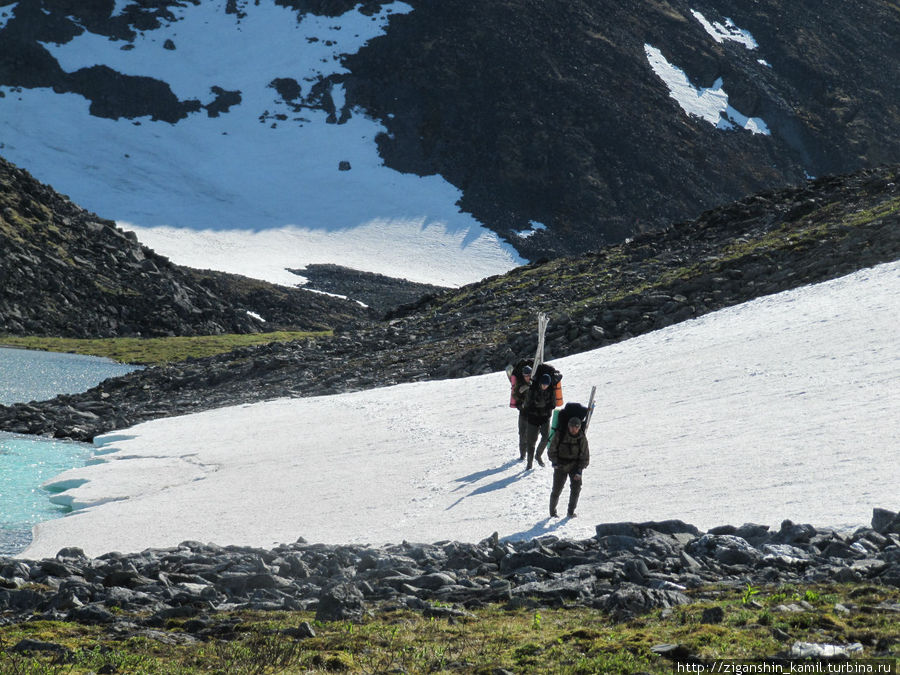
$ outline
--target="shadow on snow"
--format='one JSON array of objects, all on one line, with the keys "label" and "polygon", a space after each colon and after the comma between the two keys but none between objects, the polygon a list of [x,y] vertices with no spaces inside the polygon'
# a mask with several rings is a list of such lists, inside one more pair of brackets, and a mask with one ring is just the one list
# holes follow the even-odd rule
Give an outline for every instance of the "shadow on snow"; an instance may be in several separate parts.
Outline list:
[{"label": "shadow on snow", "polygon": [[453,490],[455,491],[462,489],[465,485],[477,482],[492,475],[503,472],[518,463],[516,459],[512,459],[497,467],[473,473],[454,480],[455,483],[464,483]]},{"label": "shadow on snow", "polygon": [[550,534],[557,530],[568,521],[568,518],[552,518],[548,517],[536,523],[529,529],[502,537],[501,540],[505,541],[528,540]]},{"label": "shadow on snow", "polygon": [[[459,499],[444,510],[449,510],[453,508],[466,498],[488,493],[497,490],[504,489],[522,478],[527,473],[523,471],[513,475],[497,480],[477,488],[459,498]],[[458,490],[468,484],[472,484],[482,479],[505,471],[511,468],[517,464],[517,460],[510,460],[502,465],[494,468],[474,473],[455,480],[465,485],[458,486],[454,491]]]}]

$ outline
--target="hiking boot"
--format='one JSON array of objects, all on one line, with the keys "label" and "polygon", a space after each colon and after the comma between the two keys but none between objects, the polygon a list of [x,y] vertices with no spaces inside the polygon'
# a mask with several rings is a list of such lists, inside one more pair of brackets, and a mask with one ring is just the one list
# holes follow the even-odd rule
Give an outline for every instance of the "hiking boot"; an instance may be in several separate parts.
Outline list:
[{"label": "hiking boot", "polygon": [[536,460],[539,466],[544,467],[545,465],[544,461],[542,459],[538,458]]},{"label": "hiking boot", "polygon": [[558,513],[554,510],[553,509],[550,513],[550,517],[554,518],[558,517]]},{"label": "hiking boot", "polygon": [[577,516],[578,515],[574,512],[569,512],[567,515],[568,518],[576,518]]},{"label": "hiking boot", "polygon": [[533,470],[533,465],[530,463],[526,465],[526,471],[531,470]]}]

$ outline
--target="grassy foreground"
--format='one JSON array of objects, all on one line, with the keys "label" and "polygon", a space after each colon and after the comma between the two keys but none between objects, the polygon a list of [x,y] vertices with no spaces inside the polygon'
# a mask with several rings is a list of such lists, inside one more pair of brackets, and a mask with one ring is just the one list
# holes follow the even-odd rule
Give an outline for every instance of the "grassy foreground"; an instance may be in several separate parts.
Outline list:
[{"label": "grassy foreground", "polygon": [[[660,645],[679,645],[678,651],[708,664],[717,659],[757,660],[783,653],[798,641],[843,646],[859,642],[862,648],[852,659],[878,659],[883,672],[900,672],[900,589],[857,584],[824,586],[727,589],[716,587],[689,592],[694,603],[620,622],[591,609],[530,609],[520,601],[517,608],[492,606],[452,618],[424,618],[422,614],[383,608],[359,623],[317,623],[312,612],[227,612],[185,619],[170,619],[165,627],[150,630],[135,626],[130,637],[98,626],[37,620],[0,627],[0,673],[126,673],[133,674],[200,673],[254,674],[271,673],[496,673],[673,673],[673,662],[657,653]],[[205,622],[208,637],[200,641],[184,630],[199,619]],[[57,650],[15,648],[25,639],[58,645]],[[313,628],[314,637],[295,637],[305,621]],[[802,611],[787,612],[780,608],[793,604]],[[138,620],[123,613],[122,620]]]},{"label": "grassy foreground", "polygon": [[258,334],[229,334],[205,336],[145,338],[116,338],[82,339],[69,338],[0,336],[0,346],[10,346],[42,351],[60,352],[105,357],[123,363],[142,365],[155,365],[180,361],[190,358],[200,358],[228,352],[241,347],[331,335],[331,331],[310,332],[296,331],[278,331]]}]

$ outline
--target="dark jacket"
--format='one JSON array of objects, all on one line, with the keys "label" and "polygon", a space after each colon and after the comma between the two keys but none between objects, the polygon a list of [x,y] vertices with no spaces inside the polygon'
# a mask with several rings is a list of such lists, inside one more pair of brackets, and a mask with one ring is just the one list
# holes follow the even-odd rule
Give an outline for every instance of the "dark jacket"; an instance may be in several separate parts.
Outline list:
[{"label": "dark jacket", "polygon": [[524,406],[527,394],[530,388],[530,384],[524,380],[524,376],[517,376],[515,384],[511,385],[511,398],[514,403],[516,408],[521,412]]},{"label": "dark jacket", "polygon": [[589,464],[590,457],[588,443],[585,435],[581,429],[574,437],[567,428],[555,433],[550,441],[548,456],[551,462],[557,467],[571,473],[581,473]]},{"label": "dark jacket", "polygon": [[527,392],[522,409],[530,424],[541,425],[547,422],[550,418],[556,405],[555,392],[552,384],[545,389],[535,381]]}]

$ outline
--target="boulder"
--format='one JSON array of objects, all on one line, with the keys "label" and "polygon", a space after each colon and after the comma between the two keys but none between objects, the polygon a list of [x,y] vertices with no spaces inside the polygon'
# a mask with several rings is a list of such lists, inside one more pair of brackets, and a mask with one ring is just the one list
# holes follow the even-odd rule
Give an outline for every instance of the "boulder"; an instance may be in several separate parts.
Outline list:
[{"label": "boulder", "polygon": [[602,597],[594,603],[595,607],[609,613],[617,619],[623,619],[647,613],[655,609],[672,607],[691,603],[689,597],[679,591],[651,589],[624,583],[620,588],[609,594]]},{"label": "boulder", "polygon": [[315,617],[317,621],[360,621],[364,614],[365,610],[363,593],[354,585],[349,583],[338,583],[323,591],[319,598],[318,608]]},{"label": "boulder", "polygon": [[894,533],[900,534],[900,514],[886,509],[876,507],[873,509],[872,528],[881,534]]}]

